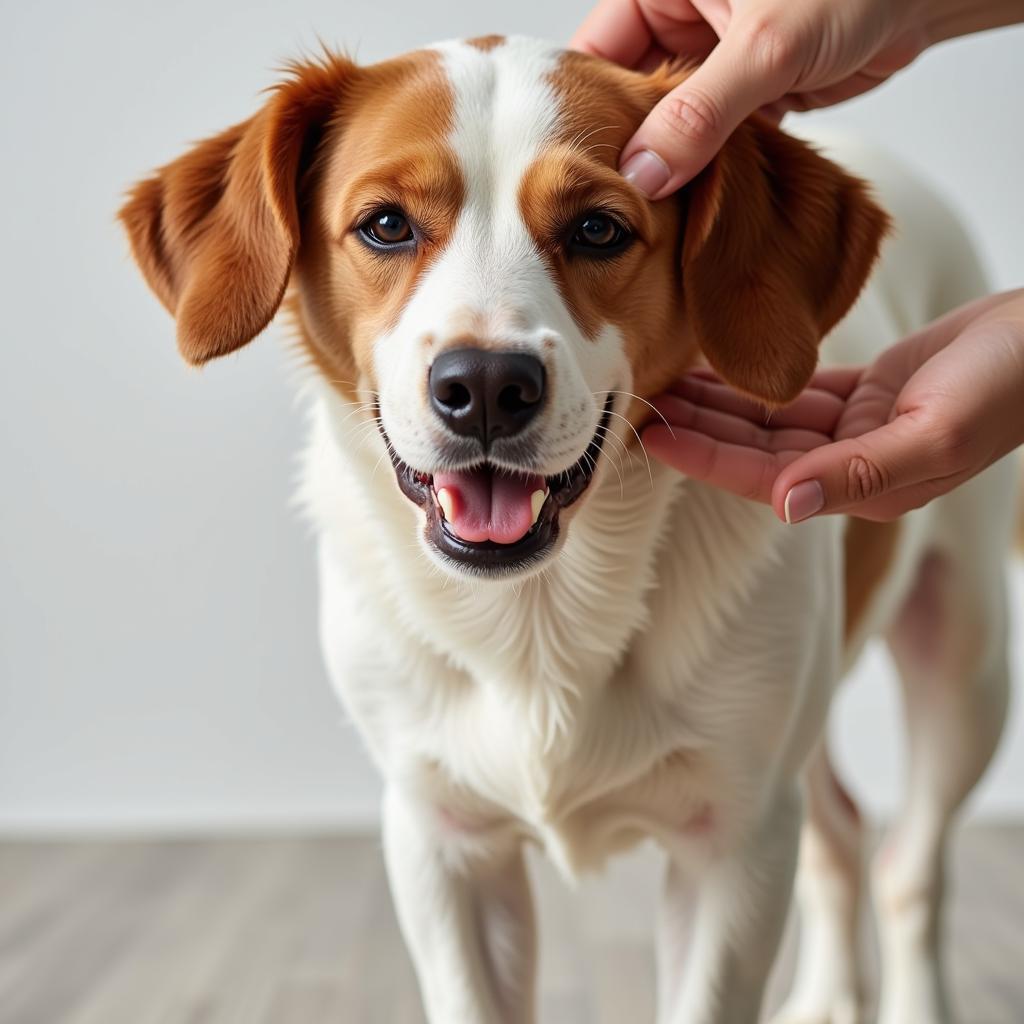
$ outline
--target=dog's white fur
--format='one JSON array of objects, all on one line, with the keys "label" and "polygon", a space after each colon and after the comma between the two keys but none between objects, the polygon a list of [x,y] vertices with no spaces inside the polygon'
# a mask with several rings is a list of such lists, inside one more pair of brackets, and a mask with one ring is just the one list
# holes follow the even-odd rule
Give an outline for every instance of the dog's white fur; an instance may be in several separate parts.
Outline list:
[{"label": "dog's white fur", "polygon": [[[834,517],[786,528],[769,511],[621,454],[622,426],[557,557],[531,577],[503,581],[457,578],[416,542],[420,514],[395,488],[382,443],[333,389],[321,385],[305,464],[304,495],[319,532],[322,643],[331,678],[387,781],[384,817],[386,854],[395,900],[432,1024],[533,1021],[534,936],[522,844],[537,842],[569,878],[644,837],[654,837],[668,856],[659,945],[659,1020],[666,1024],[754,1022],[785,918],[799,844],[802,803],[809,812],[799,888],[806,940],[792,997],[779,1019],[790,1024],[834,1024],[860,1019],[855,947],[860,831],[838,798],[820,739],[833,686],[842,673],[842,520]],[[912,758],[907,803],[876,875],[883,939],[882,1024],[936,1024],[947,1019],[935,938],[945,833],[951,816],[987,762],[1001,729],[1007,688],[1002,567],[1010,530],[1011,470],[1001,465],[906,520],[896,561],[861,630],[890,637],[905,682]],[[376,350],[382,416],[392,442],[411,465],[433,457],[432,426],[422,396],[422,335],[448,336],[459,311],[487,293],[494,334],[531,351],[553,338],[559,388],[544,442],[556,469],[592,435],[605,390],[630,390],[629,361],[615,329],[585,343],[531,241],[515,202],[519,177],[554,121],[556,102],[542,78],[552,58],[535,44],[510,40],[489,53],[458,43],[440,48],[457,100],[452,139],[470,189],[451,246],[419,283],[399,322]],[[826,345],[826,358],[855,363],[985,287],[973,254],[953,218],[913,178],[874,154],[846,147],[835,158],[871,180],[898,227],[866,292]]]}]

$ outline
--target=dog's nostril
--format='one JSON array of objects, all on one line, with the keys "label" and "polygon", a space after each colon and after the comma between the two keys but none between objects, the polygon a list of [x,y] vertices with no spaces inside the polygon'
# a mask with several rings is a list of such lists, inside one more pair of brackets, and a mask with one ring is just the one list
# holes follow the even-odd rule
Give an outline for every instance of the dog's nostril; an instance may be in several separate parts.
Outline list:
[{"label": "dog's nostril", "polygon": [[437,402],[454,412],[467,408],[472,403],[472,395],[466,386],[458,382],[447,382],[436,394]]},{"label": "dog's nostril", "polygon": [[[540,397],[538,393],[530,394],[531,389],[520,384],[512,384],[501,390],[498,396],[498,405],[503,411],[513,414],[519,413],[536,404]],[[532,389],[535,393],[538,389]]]}]

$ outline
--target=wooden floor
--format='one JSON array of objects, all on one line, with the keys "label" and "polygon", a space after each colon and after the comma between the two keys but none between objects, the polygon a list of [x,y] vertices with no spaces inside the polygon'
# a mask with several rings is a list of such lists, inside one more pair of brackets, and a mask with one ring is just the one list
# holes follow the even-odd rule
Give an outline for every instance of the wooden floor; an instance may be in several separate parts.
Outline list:
[{"label": "wooden floor", "polygon": [[[414,979],[395,924],[376,839],[331,837],[259,840],[200,840],[153,842],[0,842],[0,1024],[422,1024]],[[541,1021],[557,1024],[633,1024],[653,1020],[653,977],[650,929],[658,861],[648,852],[617,862],[605,879],[585,882],[574,896],[542,865],[535,872],[542,929]],[[950,918],[950,959],[955,998],[963,1024],[1020,1024],[1024,1019],[1024,826],[971,828],[959,836],[951,869],[955,886]],[[771,1003],[777,1001],[791,963],[792,935],[772,983]]]}]

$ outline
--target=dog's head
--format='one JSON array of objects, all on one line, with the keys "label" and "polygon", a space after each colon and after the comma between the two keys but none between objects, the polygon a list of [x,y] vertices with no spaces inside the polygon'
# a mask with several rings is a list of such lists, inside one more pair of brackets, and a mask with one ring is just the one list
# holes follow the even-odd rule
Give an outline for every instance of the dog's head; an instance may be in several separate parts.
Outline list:
[{"label": "dog's head", "polygon": [[183,357],[197,365],[245,345],[270,322],[289,288],[302,342],[325,377],[350,397],[373,395],[365,414],[378,417],[401,490],[425,515],[424,539],[432,555],[455,572],[505,575],[538,565],[552,555],[612,444],[644,419],[647,399],[703,356],[725,380],[770,405],[789,401],[805,386],[815,366],[820,339],[851,305],[867,276],[886,222],[859,182],[760,118],[743,123],[711,166],[677,197],[652,205],[615,171],[619,150],[657,100],[686,72],[637,73],[527,40],[491,38],[439,46],[364,69],[336,56],[296,66],[255,117],[198,146],[136,187],[121,212],[136,258],[151,286],[176,318]]}]

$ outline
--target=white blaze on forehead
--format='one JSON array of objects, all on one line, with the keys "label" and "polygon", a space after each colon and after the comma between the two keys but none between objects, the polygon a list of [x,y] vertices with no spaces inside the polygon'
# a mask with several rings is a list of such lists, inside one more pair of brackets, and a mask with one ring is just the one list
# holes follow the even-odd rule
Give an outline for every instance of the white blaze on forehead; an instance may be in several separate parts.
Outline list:
[{"label": "white blaze on forehead", "polygon": [[[556,136],[561,102],[551,82],[562,52],[548,43],[513,36],[487,51],[461,41],[436,46],[452,91],[454,118],[448,143],[459,164],[464,186],[463,204],[447,247],[419,280],[395,328],[379,340],[374,350],[381,390],[381,411],[393,442],[404,459],[419,468],[434,466],[436,432],[427,405],[424,383],[429,362],[449,341],[463,341],[467,323],[483,332],[479,341],[532,352],[542,359],[555,386],[542,448],[557,471],[576,461],[592,437],[604,398],[595,389],[623,386],[623,349],[618,331],[607,325],[593,340],[584,338],[523,218],[518,198],[525,173]],[[420,341],[429,334],[438,343],[428,354]]]},{"label": "white blaze on forehead", "polygon": [[450,140],[463,172],[466,190],[466,213],[475,218],[489,213],[497,233],[516,228],[526,231],[518,206],[518,192],[524,174],[555,130],[559,103],[549,79],[557,67],[560,52],[546,43],[513,37],[485,52],[465,42],[449,42],[437,46],[454,93],[455,126]]},{"label": "white blaze on forehead", "polygon": [[[554,135],[560,103],[550,82],[561,52],[547,43],[513,36],[486,52],[466,42],[446,42],[437,47],[454,94],[454,127],[448,140],[461,168],[465,190],[463,207],[449,248],[428,287],[436,287],[444,276],[454,314],[468,311],[489,316],[495,334],[503,333],[502,314],[513,314],[520,325],[540,326],[536,317],[561,319],[553,303],[560,305],[558,293],[528,230],[519,205],[519,192],[525,173]],[[549,328],[563,328],[563,323],[545,323]]]}]

